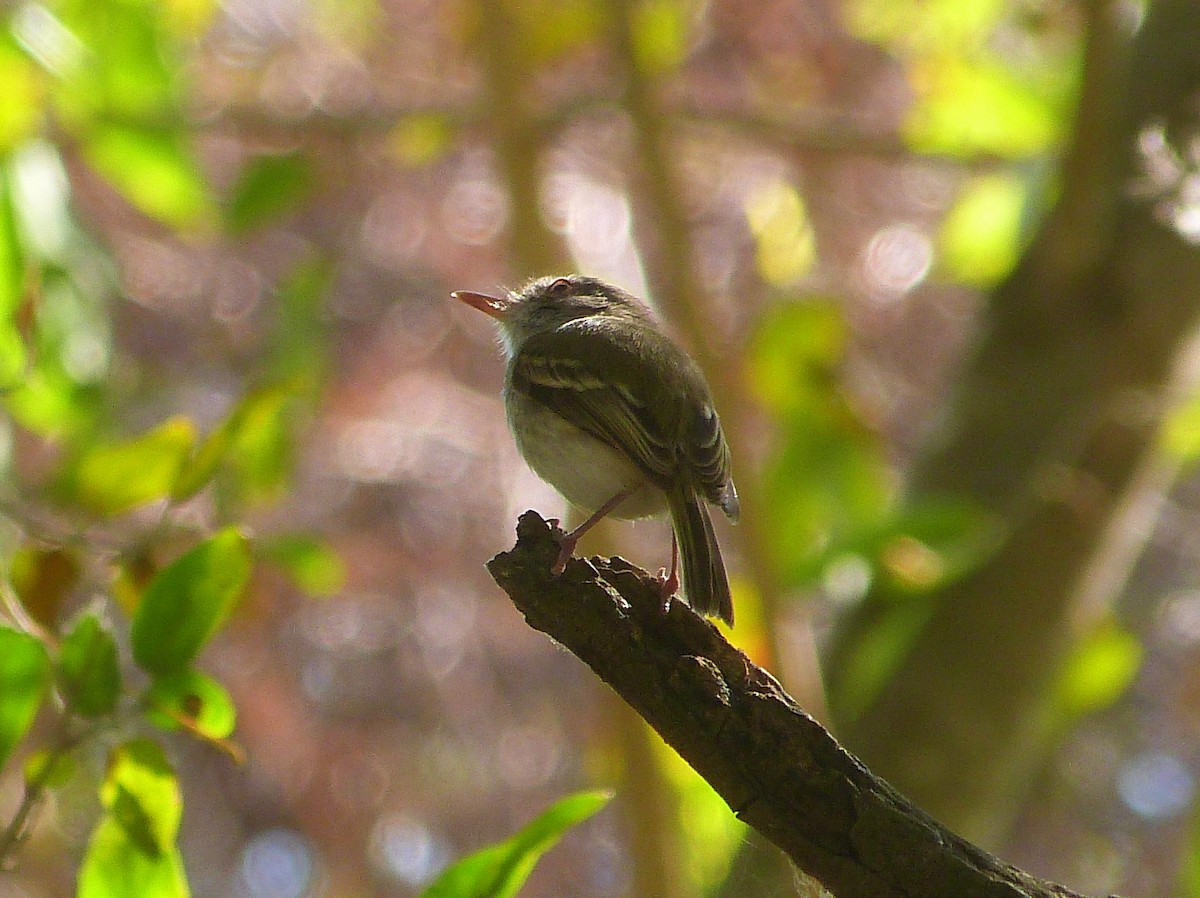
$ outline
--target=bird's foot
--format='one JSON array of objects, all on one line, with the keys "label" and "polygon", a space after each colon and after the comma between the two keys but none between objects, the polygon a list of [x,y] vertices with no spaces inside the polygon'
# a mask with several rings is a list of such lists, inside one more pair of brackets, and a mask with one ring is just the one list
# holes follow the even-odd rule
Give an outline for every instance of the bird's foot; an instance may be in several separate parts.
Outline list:
[{"label": "bird's foot", "polygon": [[672,599],[679,591],[680,583],[677,571],[672,570],[669,574],[665,568],[660,568],[656,578],[659,584],[660,610],[665,616],[669,611]]},{"label": "bird's foot", "polygon": [[571,559],[579,537],[574,533],[569,533],[562,528],[558,519],[551,519],[547,522],[551,525],[552,536],[559,546],[559,553],[554,563],[551,567],[551,574],[556,577],[562,574],[565,569],[567,562]]}]

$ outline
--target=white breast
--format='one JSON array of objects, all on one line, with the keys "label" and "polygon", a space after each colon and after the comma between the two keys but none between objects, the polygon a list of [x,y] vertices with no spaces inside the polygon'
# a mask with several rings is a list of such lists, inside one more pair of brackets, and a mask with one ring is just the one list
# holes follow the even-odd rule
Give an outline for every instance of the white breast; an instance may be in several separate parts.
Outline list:
[{"label": "white breast", "polygon": [[[587,434],[539,403],[512,390],[505,397],[509,423],[519,450],[532,469],[574,505],[586,511],[595,510],[619,492],[644,481],[644,477],[635,465],[615,450]],[[640,518],[665,510],[665,497],[657,488],[646,485],[615,509],[611,516],[624,519]],[[514,415],[520,419],[520,428],[513,425]]]}]

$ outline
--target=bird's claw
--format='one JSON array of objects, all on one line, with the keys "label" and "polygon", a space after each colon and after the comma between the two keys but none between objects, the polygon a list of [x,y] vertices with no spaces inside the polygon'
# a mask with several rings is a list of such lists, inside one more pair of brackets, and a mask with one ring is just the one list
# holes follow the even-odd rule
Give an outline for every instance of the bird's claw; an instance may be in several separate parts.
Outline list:
[{"label": "bird's claw", "polygon": [[678,592],[680,584],[677,572],[673,571],[669,574],[665,568],[660,568],[656,576],[659,586],[660,610],[664,615],[669,612],[672,599]]},{"label": "bird's claw", "polygon": [[549,519],[553,539],[559,544],[559,553],[550,570],[551,574],[556,577],[561,575],[564,571],[567,563],[572,557],[577,540],[573,535],[567,532],[561,527],[558,519]]}]

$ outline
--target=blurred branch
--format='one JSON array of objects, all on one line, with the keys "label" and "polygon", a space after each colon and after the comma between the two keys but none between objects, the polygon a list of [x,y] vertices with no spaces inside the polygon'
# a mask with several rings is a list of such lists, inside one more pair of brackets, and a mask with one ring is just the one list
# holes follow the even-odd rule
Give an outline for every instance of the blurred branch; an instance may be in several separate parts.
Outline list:
[{"label": "blurred branch", "polygon": [[1002,862],[947,830],[871,773],[786,694],[775,679],[728,643],[715,627],[676,601],[665,615],[661,612],[658,580],[620,558],[573,559],[559,578],[548,573],[559,549],[547,522],[530,510],[517,523],[517,546],[491,560],[489,570],[531,625],[572,651],[639,713],[725,799],[740,818],[782,849],[798,867],[841,898],[971,898],[1079,898],[1076,892],[1033,877]]},{"label": "blurred branch", "polygon": [[[922,153],[915,150],[900,132],[863,122],[854,113],[838,110],[818,110],[802,116],[779,117],[768,110],[730,108],[699,103],[690,97],[670,97],[658,104],[658,115],[665,119],[665,131],[703,131],[707,137],[719,132],[778,148],[818,153],[859,156],[901,161],[918,159],[943,163],[974,171],[987,171],[1021,164],[1028,160],[983,152],[967,154]],[[242,133],[264,137],[299,139],[306,135],[327,137],[386,136],[403,118],[435,116],[457,129],[486,129],[494,137],[495,106],[490,97],[482,104],[459,103],[394,105],[368,112],[348,113],[315,109],[299,117],[259,104],[234,104],[224,107],[219,114],[187,123],[190,127],[209,129],[236,126]],[[526,134],[530,141],[535,134],[543,146],[549,137],[583,115],[615,114],[625,109],[620,98],[597,95],[576,97],[547,110],[527,110]],[[136,119],[119,121],[139,126],[180,127],[186,123],[177,120],[154,120]]]},{"label": "blurred branch", "polygon": [[527,72],[526,62],[514,49],[519,42],[506,4],[485,0],[477,4],[480,20],[478,42],[487,85],[487,126],[509,193],[509,222],[507,230],[514,267],[524,276],[552,271],[561,263],[561,255],[557,250],[558,242],[545,226],[539,208],[540,159],[544,143],[523,95]]},{"label": "blurred branch", "polygon": [[981,842],[999,839],[1014,820],[1036,771],[1065,729],[1056,686],[1066,661],[1105,612],[1152,527],[1134,516],[1157,506],[1171,472],[1156,469],[1157,438],[1180,358],[1200,322],[1200,259],[1195,246],[1158,219],[1152,205],[1126,189],[1138,174],[1137,133],[1149,122],[1192,122],[1200,68],[1194,51],[1200,32],[1197,0],[1160,0],[1148,6],[1147,19],[1132,41],[1113,1],[1088,2],[1081,96],[1071,147],[1064,158],[1059,200],[1010,276],[991,294],[985,327],[955,384],[955,395],[910,479],[911,498],[958,495],[1010,524],[1002,544],[975,570],[928,597],[932,609],[895,668],[863,690],[881,633],[894,632],[896,598],[882,579],[839,623],[824,657],[839,733],[869,764],[938,816]]}]

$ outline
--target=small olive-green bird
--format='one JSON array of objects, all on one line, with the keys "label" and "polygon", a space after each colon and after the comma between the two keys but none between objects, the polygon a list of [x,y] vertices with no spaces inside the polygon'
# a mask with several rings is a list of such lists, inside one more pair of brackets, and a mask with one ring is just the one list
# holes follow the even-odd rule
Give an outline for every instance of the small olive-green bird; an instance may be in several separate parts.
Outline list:
[{"label": "small olive-green bird", "polygon": [[627,292],[592,277],[572,276],[539,278],[501,298],[462,290],[451,295],[497,319],[507,360],[504,395],[507,417],[518,448],[533,470],[576,506],[592,513],[577,529],[559,536],[562,548],[555,570],[561,572],[581,535],[605,515],[631,520],[669,510],[673,531],[672,565],[662,587],[667,601],[679,587],[681,567],[683,595],[697,612],[734,622],[729,583],[707,505],[717,505],[734,521],[740,506],[730,471],[730,453],[706,382],[697,364],[661,330],[643,304]]}]

